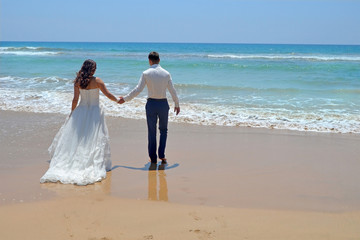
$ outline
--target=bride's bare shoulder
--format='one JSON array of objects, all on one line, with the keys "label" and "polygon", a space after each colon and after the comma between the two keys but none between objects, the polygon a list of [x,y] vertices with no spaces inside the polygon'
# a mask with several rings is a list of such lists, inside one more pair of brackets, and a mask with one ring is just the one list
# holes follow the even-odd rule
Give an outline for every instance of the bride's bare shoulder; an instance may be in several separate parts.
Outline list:
[{"label": "bride's bare shoulder", "polygon": [[97,77],[95,77],[95,81],[98,88],[101,88],[104,84],[103,80],[101,78]]},{"label": "bride's bare shoulder", "polygon": [[97,77],[95,77],[95,82],[98,83],[103,83],[103,80],[101,78]]}]

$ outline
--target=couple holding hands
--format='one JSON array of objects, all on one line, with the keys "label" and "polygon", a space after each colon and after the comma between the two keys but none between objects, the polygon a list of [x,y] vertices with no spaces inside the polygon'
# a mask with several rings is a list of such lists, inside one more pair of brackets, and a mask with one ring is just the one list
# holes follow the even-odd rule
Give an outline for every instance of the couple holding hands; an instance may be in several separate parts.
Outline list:
[{"label": "couple holding hands", "polygon": [[[179,102],[176,91],[172,82],[171,75],[159,65],[160,59],[158,52],[151,52],[148,57],[150,68],[144,71],[137,86],[126,96],[118,98],[109,92],[104,83],[100,78],[94,76],[96,69],[96,63],[92,60],[86,60],[83,64],[74,81],[74,94],[71,113],[56,135],[49,149],[51,157],[49,169],[40,180],[41,183],[48,182],[59,182],[67,184],[87,185],[100,181],[106,177],[106,171],[111,171],[110,147],[108,130],[105,121],[104,112],[99,102],[99,90],[110,99],[121,104],[129,101],[135,97],[147,86],[148,92],[148,96],[146,106],[146,115],[148,131],[148,152],[151,163],[157,163],[157,158],[161,159],[163,164],[166,163],[165,152],[167,133],[169,105],[166,96],[166,91],[169,91],[175,104],[174,112],[178,115],[180,111]],[[160,133],[159,146],[157,150],[156,130],[158,120]],[[82,96],[79,104],[79,96]]]}]

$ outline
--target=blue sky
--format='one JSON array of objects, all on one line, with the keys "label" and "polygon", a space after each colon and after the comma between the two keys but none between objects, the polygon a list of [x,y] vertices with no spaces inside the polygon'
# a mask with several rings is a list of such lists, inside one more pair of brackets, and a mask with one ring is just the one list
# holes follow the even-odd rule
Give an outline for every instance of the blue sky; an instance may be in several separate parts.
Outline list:
[{"label": "blue sky", "polygon": [[252,43],[337,44],[360,44],[360,0],[211,0],[146,0],[100,0],[0,0],[0,40],[5,41],[81,41],[124,42],[187,42]]}]

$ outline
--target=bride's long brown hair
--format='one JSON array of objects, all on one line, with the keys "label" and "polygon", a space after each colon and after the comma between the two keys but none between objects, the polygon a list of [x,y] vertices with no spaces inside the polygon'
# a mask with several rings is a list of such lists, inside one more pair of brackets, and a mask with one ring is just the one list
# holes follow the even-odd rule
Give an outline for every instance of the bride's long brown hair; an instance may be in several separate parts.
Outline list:
[{"label": "bride's long brown hair", "polygon": [[84,61],[84,62],[74,81],[74,84],[79,84],[81,89],[86,89],[90,81],[90,77],[95,73],[96,67],[96,62],[90,59],[88,59]]}]

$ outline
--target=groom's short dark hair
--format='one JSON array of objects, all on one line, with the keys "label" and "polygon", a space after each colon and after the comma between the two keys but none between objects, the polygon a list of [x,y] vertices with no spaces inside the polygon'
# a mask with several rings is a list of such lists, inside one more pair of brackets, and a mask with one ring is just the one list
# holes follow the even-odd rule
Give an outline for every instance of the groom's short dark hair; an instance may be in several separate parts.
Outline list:
[{"label": "groom's short dark hair", "polygon": [[154,52],[150,52],[148,56],[148,59],[155,63],[159,62],[160,60],[159,53],[152,51]]}]

